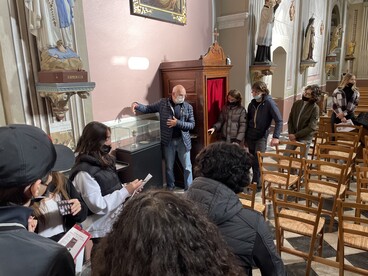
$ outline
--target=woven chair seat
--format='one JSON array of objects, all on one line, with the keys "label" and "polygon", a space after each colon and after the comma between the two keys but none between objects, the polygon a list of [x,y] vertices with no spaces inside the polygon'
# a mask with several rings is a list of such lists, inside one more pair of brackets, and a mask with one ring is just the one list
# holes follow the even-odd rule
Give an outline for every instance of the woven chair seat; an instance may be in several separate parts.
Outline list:
[{"label": "woven chair seat", "polygon": [[[329,197],[334,197],[336,194],[337,185],[336,183],[336,187],[333,187],[319,184],[311,181],[308,185],[308,189],[314,192],[322,194],[323,197],[327,197],[325,196],[326,194],[328,198]],[[346,186],[342,184],[339,192],[339,196],[343,194],[345,192],[346,188]]]},{"label": "woven chair seat", "polygon": [[[311,236],[313,233],[313,225],[305,223],[295,220],[287,218],[280,217],[279,220],[281,228],[296,233],[303,235]],[[298,211],[286,209],[282,209],[279,214],[283,214],[297,217],[305,219],[314,222],[316,221],[316,217],[314,214],[310,214]],[[319,223],[317,231],[318,234],[321,231],[324,225],[325,221],[325,219],[321,217]]]},{"label": "woven chair seat", "polygon": [[[262,203],[256,202],[254,203],[254,207],[253,209],[263,214],[263,211],[264,213],[266,207]],[[252,203],[251,201],[246,199],[241,198],[238,200],[240,200],[243,206],[244,207],[251,208]]]},{"label": "woven chair seat", "polygon": [[[299,169],[301,166],[301,161],[292,161],[291,163],[291,167],[294,168]],[[287,166],[289,165],[289,162],[286,160],[281,160],[280,163],[280,165]]]},{"label": "woven chair seat", "polygon": [[[272,174],[265,174],[264,176],[264,180],[268,182],[270,182],[274,184],[278,184],[281,185],[286,186],[287,182],[287,179],[284,177],[279,176]],[[290,175],[289,180],[289,186],[293,185],[293,184],[297,183],[298,179],[298,176],[296,175]]]},{"label": "woven chair seat", "polygon": [[[349,154],[345,152],[335,151],[330,151],[329,154],[338,156],[345,157],[345,158],[349,157]],[[356,157],[356,152],[353,152],[352,157],[353,161]]]},{"label": "woven chair seat", "polygon": [[365,202],[368,202],[368,193],[363,192],[362,194],[361,192],[361,200]]},{"label": "woven chair seat", "polygon": [[[363,250],[368,250],[368,237],[366,237],[350,233],[345,232],[344,235],[344,243]],[[344,223],[344,228],[349,228],[347,229],[362,231],[366,233],[368,232],[368,226],[366,226],[350,223]]]},{"label": "woven chair seat", "polygon": [[[320,165],[320,170],[325,172],[329,172],[335,174],[340,174],[340,170],[337,168],[330,166],[326,165],[322,165],[321,167]],[[349,167],[347,172],[348,176],[351,172],[351,167]]]}]

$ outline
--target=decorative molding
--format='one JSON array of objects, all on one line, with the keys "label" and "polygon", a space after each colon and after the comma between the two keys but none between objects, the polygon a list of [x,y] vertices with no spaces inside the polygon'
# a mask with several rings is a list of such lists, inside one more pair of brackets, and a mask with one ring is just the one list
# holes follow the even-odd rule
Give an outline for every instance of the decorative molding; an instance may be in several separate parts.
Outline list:
[{"label": "decorative molding", "polygon": [[273,64],[268,64],[270,65],[254,65],[250,66],[251,76],[252,74],[252,79],[253,83],[262,79],[264,76],[273,75],[274,71],[276,68],[277,67]]},{"label": "decorative molding", "polygon": [[245,22],[249,15],[248,11],[243,13],[241,13],[223,16],[217,17],[217,21],[219,30],[245,26]]},{"label": "decorative molding", "polygon": [[75,82],[76,83],[36,83],[36,90],[40,95],[41,97],[46,98],[50,101],[53,114],[58,121],[64,119],[65,113],[69,110],[68,105],[69,100],[72,95],[77,94],[80,98],[85,99],[89,97],[89,93],[95,88],[95,82],[83,82],[79,83]]},{"label": "decorative molding", "polygon": [[303,60],[305,61],[301,61],[300,66],[300,73],[303,74],[305,70],[309,67],[315,67],[315,65],[317,62],[313,60]]}]

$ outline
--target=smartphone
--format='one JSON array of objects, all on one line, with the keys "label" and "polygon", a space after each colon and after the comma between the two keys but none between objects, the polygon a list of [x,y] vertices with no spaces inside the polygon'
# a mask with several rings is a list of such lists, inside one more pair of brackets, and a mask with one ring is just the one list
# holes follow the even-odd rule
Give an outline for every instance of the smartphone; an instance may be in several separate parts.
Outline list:
[{"label": "smartphone", "polygon": [[150,172],[142,182],[141,186],[134,191],[131,197],[131,198],[135,195],[137,191],[143,189],[143,188],[148,181],[152,178],[152,174],[151,176]]},{"label": "smartphone", "polygon": [[71,214],[71,209],[72,203],[69,203],[68,200],[62,200],[57,202],[60,214],[63,216]]}]

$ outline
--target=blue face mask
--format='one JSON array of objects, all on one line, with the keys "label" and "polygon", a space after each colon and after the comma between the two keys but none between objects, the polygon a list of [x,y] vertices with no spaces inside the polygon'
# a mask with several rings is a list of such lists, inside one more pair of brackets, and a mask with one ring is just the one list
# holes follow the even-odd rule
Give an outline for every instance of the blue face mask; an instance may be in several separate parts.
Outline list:
[{"label": "blue face mask", "polygon": [[262,94],[259,94],[253,97],[255,100],[260,100],[262,98]]}]

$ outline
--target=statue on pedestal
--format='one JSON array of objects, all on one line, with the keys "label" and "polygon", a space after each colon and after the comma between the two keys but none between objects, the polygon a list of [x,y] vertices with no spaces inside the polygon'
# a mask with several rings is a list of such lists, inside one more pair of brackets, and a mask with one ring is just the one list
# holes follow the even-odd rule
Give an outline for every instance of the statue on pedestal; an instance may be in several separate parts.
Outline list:
[{"label": "statue on pedestal", "polygon": [[341,37],[342,33],[342,26],[340,23],[339,25],[335,27],[331,37],[330,47],[329,54],[332,54],[337,49],[339,41]]},{"label": "statue on pedestal", "polygon": [[313,61],[313,53],[315,42],[315,31],[314,24],[315,18],[313,17],[312,16],[309,20],[308,25],[307,25],[304,39],[302,55],[302,61],[309,61],[307,60]]},{"label": "statue on pedestal", "polygon": [[36,37],[37,45],[38,48],[41,53],[41,69],[44,71],[71,70],[82,70],[82,62],[78,54],[73,49],[74,45],[73,30],[73,16],[74,0],[24,0],[28,13],[28,23],[30,32]]},{"label": "statue on pedestal", "polygon": [[265,0],[265,4],[261,11],[261,15],[258,32],[257,46],[257,50],[255,59],[255,63],[271,64],[271,53],[270,48],[272,44],[272,31],[274,23],[274,15],[276,10],[281,2],[281,0]]}]

